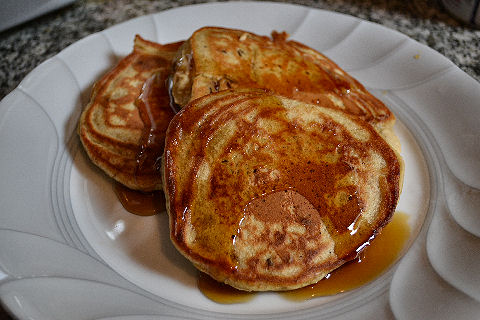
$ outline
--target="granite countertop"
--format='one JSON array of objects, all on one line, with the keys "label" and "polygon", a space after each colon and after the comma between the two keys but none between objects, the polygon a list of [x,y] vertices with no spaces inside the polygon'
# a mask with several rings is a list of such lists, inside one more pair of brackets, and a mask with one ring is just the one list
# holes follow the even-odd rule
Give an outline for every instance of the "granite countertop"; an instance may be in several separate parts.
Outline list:
[{"label": "granite countertop", "polygon": [[[23,24],[0,32],[0,100],[17,86],[26,75],[42,62],[56,54],[69,45],[86,36],[135,17],[185,5],[210,1],[178,0],[157,1],[141,0],[134,1],[124,0],[78,0],[72,4]],[[291,1],[280,1],[300,4],[316,8],[330,10],[351,15],[395,29],[441,53],[476,80],[480,82],[480,30],[463,24],[454,19],[444,10],[439,1],[431,0],[410,1],[396,0],[296,0]],[[0,319],[8,317],[0,306]]]}]

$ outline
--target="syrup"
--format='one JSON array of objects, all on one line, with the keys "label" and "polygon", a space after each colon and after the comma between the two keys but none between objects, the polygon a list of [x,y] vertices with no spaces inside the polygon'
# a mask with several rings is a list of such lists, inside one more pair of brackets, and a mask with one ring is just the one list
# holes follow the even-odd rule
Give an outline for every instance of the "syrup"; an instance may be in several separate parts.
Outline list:
[{"label": "syrup", "polygon": [[[313,298],[332,295],[352,290],[372,281],[384,273],[397,259],[410,235],[410,228],[408,222],[408,215],[401,212],[396,212],[392,220],[372,242],[372,243],[363,250],[359,258],[346,264],[338,269],[330,273],[327,277],[315,284],[299,289],[283,292],[279,292],[284,298],[295,301],[301,301]],[[255,293],[241,291],[224,284],[218,282],[214,280],[207,275],[200,273],[198,280],[198,287],[203,294],[210,299],[218,303],[227,304],[246,302],[254,298]]]},{"label": "syrup", "polygon": [[298,289],[281,293],[286,298],[292,300],[306,300],[311,298],[332,295],[352,290],[370,282],[385,272],[397,259],[410,235],[410,229],[408,223],[408,215],[397,211],[394,215],[392,220],[372,242],[371,244],[364,249],[358,258],[331,272],[327,277],[313,285]]},{"label": "syrup", "polygon": [[140,177],[144,172],[148,174],[152,171],[160,177],[161,158],[163,154],[166,131],[170,122],[174,115],[173,111],[170,107],[170,100],[166,83],[168,73],[159,71],[146,80],[143,86],[142,91],[135,103],[139,111],[140,117],[144,124],[140,150],[136,157],[137,165],[135,174]]},{"label": "syrup", "polygon": [[203,294],[208,298],[213,301],[223,304],[227,304],[242,303],[247,302],[254,298],[256,294],[255,292],[249,292],[236,289],[228,285],[218,282],[205,273],[199,272],[197,281],[198,287]]},{"label": "syrup", "polygon": [[149,216],[157,214],[161,212],[165,211],[165,197],[163,191],[146,192],[142,192],[130,189],[118,183],[115,183],[114,190],[119,200],[124,208],[129,212],[136,215],[143,216]]},{"label": "syrup", "polygon": [[[143,175],[157,175],[160,180],[160,170],[161,160],[164,148],[164,142],[167,127],[174,114],[170,107],[169,97],[166,82],[168,71],[162,69],[155,73],[145,81],[141,93],[135,102],[144,126],[140,149],[136,157],[137,166],[135,172],[135,177],[140,177]],[[165,198],[163,192],[159,191],[147,192],[142,192],[133,190],[116,183],[114,187],[115,192],[119,200],[125,209],[131,213],[142,216],[150,216],[165,211]]]}]

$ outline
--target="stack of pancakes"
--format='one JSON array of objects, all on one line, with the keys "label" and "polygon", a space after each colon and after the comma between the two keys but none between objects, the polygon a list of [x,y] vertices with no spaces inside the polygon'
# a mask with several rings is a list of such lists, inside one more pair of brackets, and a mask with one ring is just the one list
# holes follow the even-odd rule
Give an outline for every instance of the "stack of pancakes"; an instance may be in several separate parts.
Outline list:
[{"label": "stack of pancakes", "polygon": [[[295,41],[288,41],[285,34],[274,33],[270,38],[239,30],[210,27],[199,29],[186,42],[160,46],[137,37],[134,52],[95,86],[90,103],[82,115],[79,128],[81,140],[92,161],[115,179],[131,188],[145,191],[163,188],[170,220],[171,240],[178,250],[198,268],[218,280],[243,290],[288,290],[312,284],[357,255],[392,218],[401,189],[403,167],[398,141],[393,131],[394,116],[388,108],[327,57]],[[163,154],[162,164],[144,159],[146,154]],[[140,50],[137,42],[148,44],[149,50]],[[150,117],[141,117],[145,108]],[[171,97],[153,100],[145,97]],[[180,110],[174,117],[172,109]]]}]

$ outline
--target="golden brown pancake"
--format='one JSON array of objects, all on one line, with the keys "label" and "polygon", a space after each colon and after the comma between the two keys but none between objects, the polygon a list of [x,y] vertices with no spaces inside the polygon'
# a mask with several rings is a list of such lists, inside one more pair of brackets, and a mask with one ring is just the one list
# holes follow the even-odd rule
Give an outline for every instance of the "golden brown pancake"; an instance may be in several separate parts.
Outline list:
[{"label": "golden brown pancake", "polygon": [[182,106],[193,99],[219,90],[242,88],[260,88],[267,89],[286,97],[326,107],[340,109],[350,114],[357,116],[373,125],[393,146],[400,147],[392,130],[395,118],[389,109],[380,101],[366,90],[359,82],[349,75],[331,60],[315,50],[295,41],[287,41],[287,33],[272,32],[272,38],[244,31],[214,27],[204,27],[194,32],[180,49],[175,64],[175,72],[172,77],[172,93],[175,103]]},{"label": "golden brown pancake", "polygon": [[174,116],[167,131],[163,164],[164,189],[170,222],[171,239],[177,249],[199,269],[215,279],[240,289],[257,291],[294,289],[317,282],[334,269],[357,256],[358,252],[386,225],[394,213],[401,186],[402,161],[399,156],[371,125],[340,110],[290,99],[261,90],[224,90],[192,101]]},{"label": "golden brown pancake", "polygon": [[122,184],[132,189],[146,191],[162,189],[159,167],[162,161],[158,161],[163,151],[163,145],[164,137],[167,126],[174,114],[169,104],[169,96],[166,84],[166,80],[170,72],[173,58],[181,43],[162,45],[142,39],[140,36],[135,36],[133,52],[121,60],[118,65],[105,75],[95,84],[90,101],[81,115],[79,126],[80,139],[90,159],[107,174]]}]

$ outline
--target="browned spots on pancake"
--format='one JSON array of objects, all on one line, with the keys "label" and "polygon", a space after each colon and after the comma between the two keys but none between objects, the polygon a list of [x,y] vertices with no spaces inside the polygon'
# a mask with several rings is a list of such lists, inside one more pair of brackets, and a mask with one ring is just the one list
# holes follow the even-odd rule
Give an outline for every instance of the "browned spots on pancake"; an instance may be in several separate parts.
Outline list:
[{"label": "browned spots on pancake", "polygon": [[136,70],[138,73],[151,72],[151,70],[154,70],[167,67],[167,64],[165,64],[165,59],[161,59],[160,60],[158,56],[148,55],[141,55],[138,60],[137,58],[136,60],[132,66],[134,70]]},{"label": "browned spots on pancake", "polygon": [[239,269],[254,270],[265,276],[283,272],[287,278],[300,277],[305,267],[317,264],[319,260],[326,261],[334,259],[334,244],[323,223],[319,213],[307,199],[297,192],[290,190],[282,190],[259,197],[247,204],[234,241],[234,251]]}]

